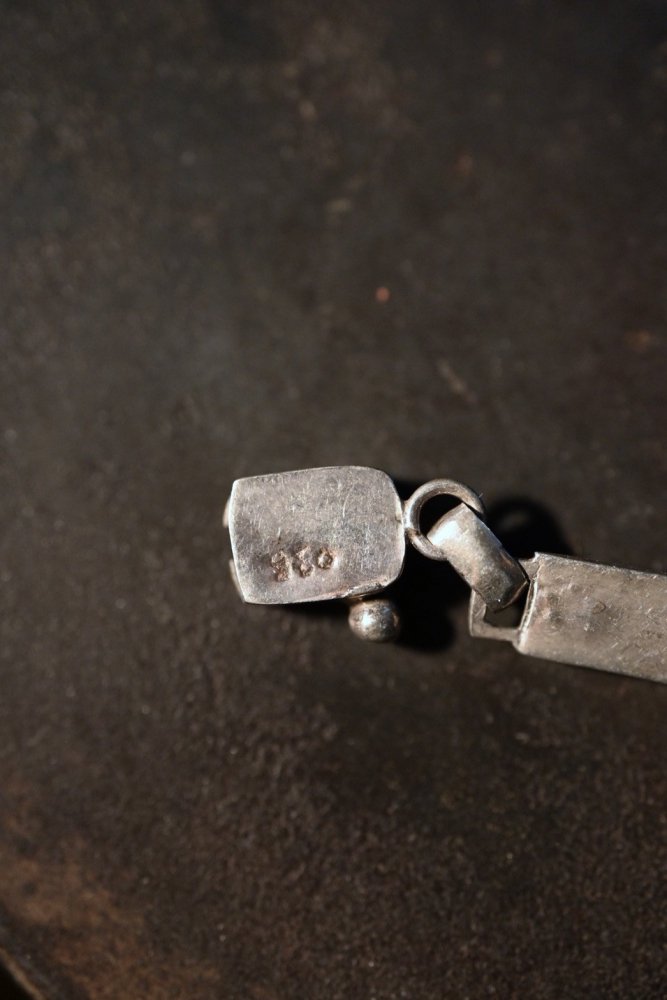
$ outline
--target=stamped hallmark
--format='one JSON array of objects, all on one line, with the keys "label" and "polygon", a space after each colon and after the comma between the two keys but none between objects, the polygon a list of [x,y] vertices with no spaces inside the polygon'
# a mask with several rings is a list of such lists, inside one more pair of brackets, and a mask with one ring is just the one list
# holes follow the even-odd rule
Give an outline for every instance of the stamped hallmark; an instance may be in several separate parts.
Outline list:
[{"label": "stamped hallmark", "polygon": [[317,569],[325,571],[331,569],[335,560],[335,554],[328,546],[321,546],[316,550],[309,544],[295,551],[281,549],[271,555],[270,562],[276,582],[286,582],[293,572],[304,578],[309,577]]},{"label": "stamped hallmark", "polygon": [[335,556],[333,552],[328,547],[322,547],[318,552],[316,562],[319,569],[326,570],[330,569],[333,564]]},{"label": "stamped hallmark", "polygon": [[284,551],[280,550],[272,555],[270,561],[276,581],[283,582],[289,578],[291,566],[289,556]]}]

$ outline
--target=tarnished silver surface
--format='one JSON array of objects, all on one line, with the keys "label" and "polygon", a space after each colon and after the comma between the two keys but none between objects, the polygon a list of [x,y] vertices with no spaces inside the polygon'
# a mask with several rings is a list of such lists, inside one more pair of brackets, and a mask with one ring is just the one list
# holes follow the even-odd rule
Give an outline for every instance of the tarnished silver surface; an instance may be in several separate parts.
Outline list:
[{"label": "tarnished silver surface", "polygon": [[229,527],[238,587],[244,600],[249,603],[268,604],[298,603],[372,593],[385,588],[400,575],[404,561],[405,543],[401,503],[393,483],[387,473],[363,467],[346,466],[292,471],[237,480],[233,485],[225,516]]},{"label": "tarnished silver surface", "polygon": [[430,543],[443,553],[451,564],[473,590],[477,592],[491,610],[500,610],[515,601],[527,585],[527,577],[519,562],[506,551],[499,540],[475,512],[464,503],[459,505],[439,519],[428,533],[427,538]]},{"label": "tarnished silver surface", "polygon": [[472,636],[511,641],[518,651],[527,655],[667,682],[667,576],[602,565],[559,556],[537,553],[533,558],[521,562],[530,580],[526,604],[518,628],[499,627],[486,620],[487,605],[474,591],[471,596],[469,623]]}]

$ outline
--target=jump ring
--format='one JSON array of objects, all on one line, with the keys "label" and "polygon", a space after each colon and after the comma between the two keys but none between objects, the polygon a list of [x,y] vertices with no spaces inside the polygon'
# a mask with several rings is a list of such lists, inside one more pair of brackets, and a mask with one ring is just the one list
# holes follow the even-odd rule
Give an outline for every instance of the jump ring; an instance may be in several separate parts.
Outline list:
[{"label": "jump ring", "polygon": [[434,497],[443,495],[456,497],[473,510],[480,518],[485,519],[486,513],[484,505],[478,494],[468,487],[454,480],[443,478],[430,481],[419,487],[403,505],[403,517],[406,534],[413,546],[425,557],[441,561],[447,561],[447,557],[442,550],[436,546],[422,533],[419,522],[422,509],[425,503]]}]

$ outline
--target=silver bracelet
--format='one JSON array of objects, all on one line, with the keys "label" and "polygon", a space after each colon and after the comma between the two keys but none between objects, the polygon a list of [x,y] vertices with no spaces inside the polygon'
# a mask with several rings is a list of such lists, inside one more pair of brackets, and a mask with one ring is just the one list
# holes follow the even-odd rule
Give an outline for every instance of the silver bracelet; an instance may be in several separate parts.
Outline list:
[{"label": "silver bracelet", "polygon": [[[350,603],[349,622],[354,633],[367,640],[384,641],[396,638],[400,627],[398,612],[388,597],[373,597],[394,582],[402,573],[407,539],[427,558],[449,562],[471,588],[469,627],[472,636],[509,641],[523,654],[667,683],[667,577],[539,552],[525,561],[513,558],[486,524],[484,504],[473,490],[451,479],[437,479],[420,486],[404,504],[388,474],[371,468],[347,466],[300,470],[235,480],[225,511],[224,524],[229,528],[233,557],[230,568],[241,598],[248,603],[268,605],[344,599]],[[461,501],[424,534],[419,525],[423,504],[441,494]],[[520,616],[515,626],[497,623],[497,613],[514,606]]]}]

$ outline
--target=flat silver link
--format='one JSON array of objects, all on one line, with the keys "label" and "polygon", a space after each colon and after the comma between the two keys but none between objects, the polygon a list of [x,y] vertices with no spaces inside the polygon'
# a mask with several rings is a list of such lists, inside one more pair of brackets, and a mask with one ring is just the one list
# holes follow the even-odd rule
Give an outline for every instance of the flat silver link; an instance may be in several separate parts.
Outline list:
[{"label": "flat silver link", "polygon": [[537,552],[533,558],[521,562],[530,580],[526,604],[517,628],[499,627],[487,620],[488,606],[475,591],[471,596],[469,625],[472,636],[510,641],[519,652],[536,657],[667,683],[667,576],[641,572]]},{"label": "flat silver link", "polygon": [[465,504],[461,504],[440,518],[427,534],[428,541],[443,553],[454,568],[472,589],[477,592],[490,610],[501,610],[515,601],[528,585],[527,577],[519,561],[515,559],[506,551],[497,537],[472,509]]}]

